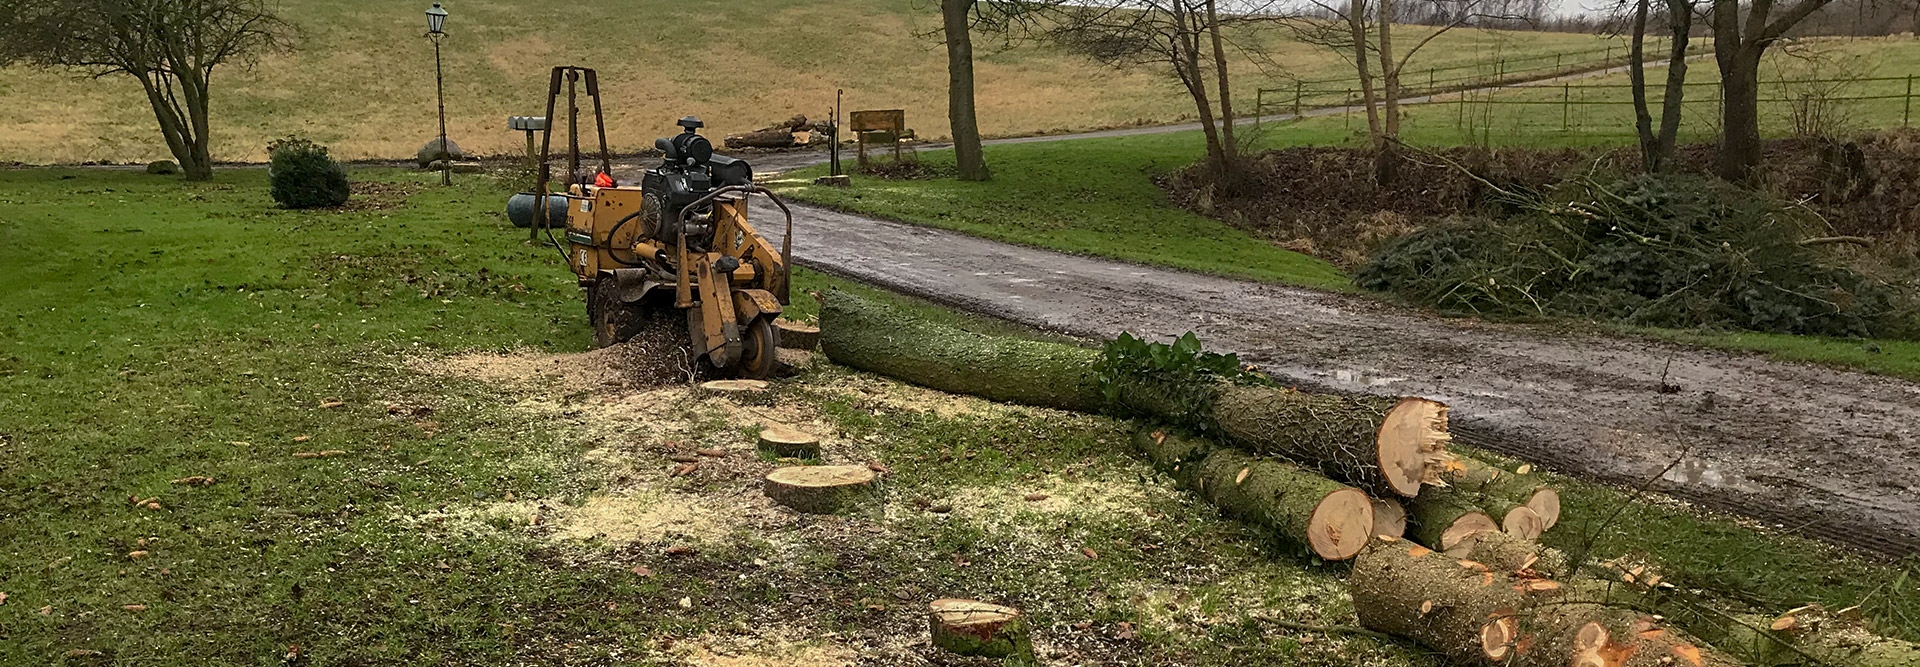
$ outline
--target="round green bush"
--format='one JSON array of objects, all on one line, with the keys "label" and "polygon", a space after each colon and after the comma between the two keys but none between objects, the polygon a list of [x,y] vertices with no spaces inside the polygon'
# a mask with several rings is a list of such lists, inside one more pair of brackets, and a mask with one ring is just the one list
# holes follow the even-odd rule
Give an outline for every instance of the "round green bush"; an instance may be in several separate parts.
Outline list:
[{"label": "round green bush", "polygon": [[329,208],[344,205],[350,196],[350,185],[344,168],[329,156],[327,148],[302,138],[291,137],[269,143],[270,167],[269,175],[272,198],[285,208],[294,209]]}]

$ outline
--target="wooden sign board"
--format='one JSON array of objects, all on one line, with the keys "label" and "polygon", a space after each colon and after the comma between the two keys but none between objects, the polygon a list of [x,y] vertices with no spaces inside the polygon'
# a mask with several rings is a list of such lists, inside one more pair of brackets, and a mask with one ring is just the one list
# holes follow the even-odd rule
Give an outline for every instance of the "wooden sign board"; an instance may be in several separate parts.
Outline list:
[{"label": "wooden sign board", "polygon": [[884,131],[899,135],[904,134],[906,129],[903,109],[892,109],[890,110],[867,110],[850,112],[849,121],[850,129],[854,132]]}]

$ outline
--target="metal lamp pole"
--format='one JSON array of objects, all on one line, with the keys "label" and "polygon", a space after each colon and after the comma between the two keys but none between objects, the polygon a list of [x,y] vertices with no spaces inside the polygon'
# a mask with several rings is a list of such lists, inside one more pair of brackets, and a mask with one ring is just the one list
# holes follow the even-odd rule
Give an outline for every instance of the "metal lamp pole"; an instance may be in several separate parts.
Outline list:
[{"label": "metal lamp pole", "polygon": [[439,124],[439,152],[447,157],[442,170],[442,185],[451,185],[451,162],[452,154],[447,141],[446,121],[441,53],[441,42],[447,36],[443,29],[448,12],[436,1],[426,12],[428,23],[428,31],[426,35],[433,44],[435,53],[436,92],[438,104]]}]

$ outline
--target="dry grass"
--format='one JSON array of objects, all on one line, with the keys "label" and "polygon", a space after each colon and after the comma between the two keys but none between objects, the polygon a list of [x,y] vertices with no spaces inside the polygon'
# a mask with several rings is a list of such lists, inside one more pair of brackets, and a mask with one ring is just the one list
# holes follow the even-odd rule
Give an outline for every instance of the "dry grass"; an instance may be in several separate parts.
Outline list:
[{"label": "dry grass", "polygon": [[[847,108],[905,108],[911,125],[929,137],[945,135],[945,54],[934,38],[918,36],[938,28],[935,12],[922,4],[867,0],[801,3],[748,0],[720,5],[596,0],[568,4],[565,12],[539,11],[521,4],[475,0],[453,6],[445,52],[449,134],[463,148],[482,154],[522,151],[524,137],[505,129],[505,116],[542,114],[547,70],[558,63],[597,67],[602,78],[610,140],[621,150],[648,146],[681,115],[699,114],[716,133],[741,132],[796,113],[824,116],[838,87],[846,90]],[[357,0],[287,4],[283,11],[304,30],[300,52],[263,58],[252,72],[230,67],[216,73],[214,155],[221,160],[260,161],[267,141],[295,132],[331,145],[339,158],[408,157],[435,132],[431,49],[420,35],[418,8]],[[1183,120],[1192,113],[1168,78],[1151,69],[1115,70],[1032,46],[1001,48],[981,39],[978,78],[982,130],[989,135],[1012,135]],[[69,73],[9,69],[0,80],[0,162],[144,161],[166,156],[137,86],[123,77],[87,81]],[[1434,42],[1421,66],[1592,48],[1601,38],[1583,35],[1459,31]],[[1256,88],[1290,75],[1316,80],[1344,73],[1344,61],[1329,51],[1272,37],[1262,47],[1287,72],[1245,70],[1239,96],[1250,106]]]}]

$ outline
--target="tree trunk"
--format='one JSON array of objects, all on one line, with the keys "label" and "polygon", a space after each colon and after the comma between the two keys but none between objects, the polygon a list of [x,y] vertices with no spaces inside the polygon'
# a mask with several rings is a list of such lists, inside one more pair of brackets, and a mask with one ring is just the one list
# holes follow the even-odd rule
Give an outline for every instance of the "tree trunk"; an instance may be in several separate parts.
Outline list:
[{"label": "tree trunk", "polygon": [[1666,169],[1676,150],[1677,136],[1682,119],[1683,104],[1685,96],[1685,84],[1688,68],[1688,53],[1694,0],[1668,0],[1668,19],[1672,29],[1672,39],[1666,83],[1663,95],[1661,120],[1652,171],[1660,171]]},{"label": "tree trunk", "polygon": [[[1422,399],[1310,394],[1289,389],[1255,386],[1223,385],[1202,425],[1229,443],[1255,453],[1281,456],[1315,469],[1330,479],[1358,487],[1380,497],[1415,497],[1422,485],[1436,480],[1451,458],[1446,449],[1449,438],[1446,405]],[[1179,414],[1161,414],[1168,419],[1183,419]]]},{"label": "tree trunk", "polygon": [[1403,537],[1407,529],[1407,516],[1403,505],[1395,500],[1374,498],[1372,502],[1374,512],[1373,535],[1397,538]]},{"label": "tree trunk", "polygon": [[[1920,644],[1885,637],[1869,632],[1855,614],[1830,612],[1817,605],[1810,605],[1774,618],[1748,615],[1740,619],[1752,628],[1729,624],[1729,640],[1759,664],[1784,666],[1815,664],[1805,658],[1810,655],[1829,665],[1846,665],[1856,667],[1920,667]],[[1772,634],[1764,636],[1753,628],[1768,630]]]},{"label": "tree trunk", "polygon": [[212,179],[213,171],[210,149],[210,97],[207,78],[203,72],[196,69],[188,72],[182,80],[182,92],[188,111],[192,128],[191,145],[192,165],[181,164],[186,179],[190,181],[207,181]]},{"label": "tree trunk", "polygon": [[991,400],[1086,412],[1100,412],[1104,404],[1098,377],[1099,351],[1069,345],[976,334],[920,318],[907,311],[843,292],[824,291],[820,319],[823,351],[836,363],[882,374],[941,391],[977,396]]},{"label": "tree trunk", "polygon": [[1241,451],[1217,447],[1205,440],[1163,429],[1143,429],[1135,434],[1134,443],[1161,469],[1232,516],[1273,530],[1276,535],[1328,561],[1349,560],[1365,546],[1373,531],[1374,515],[1371,501],[1362,491],[1336,483],[1300,466],[1269,459],[1259,459]]},{"label": "tree trunk", "polygon": [[1239,187],[1238,151],[1239,147],[1235,138],[1235,118],[1232,107],[1229,70],[1215,0],[1207,0],[1206,6],[1207,30],[1210,37],[1214,63],[1217,76],[1217,91],[1219,102],[1223,152],[1225,160],[1224,169],[1225,183],[1229,191],[1237,191]]},{"label": "tree trunk", "polygon": [[1399,93],[1399,72],[1393,57],[1392,37],[1393,0],[1379,0],[1377,21],[1379,34],[1378,56],[1381,64],[1384,132],[1375,159],[1376,182],[1381,188],[1390,187],[1397,181],[1398,167],[1400,162],[1398,141],[1400,132]]},{"label": "tree trunk", "polygon": [[1722,139],[1719,154],[1718,172],[1721,177],[1730,181],[1744,183],[1751,182],[1761,158],[1761,142],[1758,109],[1758,81],[1759,51],[1741,47],[1734,57],[1722,60]]},{"label": "tree trunk", "polygon": [[1554,578],[1570,574],[1570,563],[1564,552],[1499,532],[1481,534],[1475,539],[1465,558],[1488,566],[1496,571],[1518,574],[1530,571],[1535,575]]},{"label": "tree trunk", "polygon": [[1202,28],[1196,24],[1192,12],[1178,11],[1175,15],[1177,31],[1172,37],[1178,69],[1183,84],[1196,104],[1196,109],[1206,142],[1210,166],[1217,180],[1224,180],[1229,173],[1229,165],[1219,128],[1215,124],[1212,104],[1205,82],[1205,77],[1199,63],[1199,41]]},{"label": "tree trunk", "polygon": [[1631,94],[1635,118],[1635,125],[1644,171],[1651,173],[1657,171],[1659,161],[1657,155],[1658,139],[1655,134],[1647,96],[1644,57],[1644,44],[1650,10],[1651,0],[1636,0],[1631,23],[1628,61],[1628,70]]},{"label": "tree trunk", "polygon": [[1416,542],[1429,548],[1457,556],[1464,556],[1473,546],[1473,542],[1480,534],[1500,531],[1500,525],[1465,495],[1449,487],[1432,486],[1424,489],[1409,502],[1410,537]]},{"label": "tree trunk", "polygon": [[975,0],[942,0],[941,5],[948,61],[949,83],[948,99],[950,127],[959,174],[958,179],[964,181],[986,181],[990,179],[990,173],[984,158],[977,118],[970,27],[970,12]]},{"label": "tree trunk", "polygon": [[194,146],[187,129],[187,122],[172,103],[166,87],[170,85],[166,76],[148,73],[140,73],[135,76],[140,80],[170,153],[181,166],[183,172],[189,180],[209,180],[210,172],[202,176],[194,170],[195,160]]},{"label": "tree trunk", "polygon": [[[1560,513],[1559,493],[1528,473],[1509,471],[1477,459],[1456,454],[1460,464],[1445,480],[1451,489],[1466,495],[1470,500],[1502,523],[1503,530],[1530,539],[1557,523]],[[1524,531],[1516,532],[1509,524],[1507,516],[1519,509],[1527,509],[1527,519],[1538,520],[1538,530],[1529,535]]]},{"label": "tree trunk", "polygon": [[1554,581],[1497,570],[1479,562],[1448,557],[1403,540],[1377,538],[1355,559],[1349,582],[1354,606],[1363,627],[1412,639],[1462,663],[1523,667],[1662,667],[1681,664],[1697,667],[1730,667],[1740,663],[1711,650],[1701,648],[1659,624],[1654,617],[1582,598]]},{"label": "tree trunk", "polygon": [[1354,43],[1354,59],[1368,122],[1369,136],[1376,152],[1382,150],[1384,136],[1380,116],[1379,106],[1374,87],[1374,81],[1368,66],[1368,43],[1365,14],[1366,6],[1365,0],[1351,0],[1348,19]]}]

